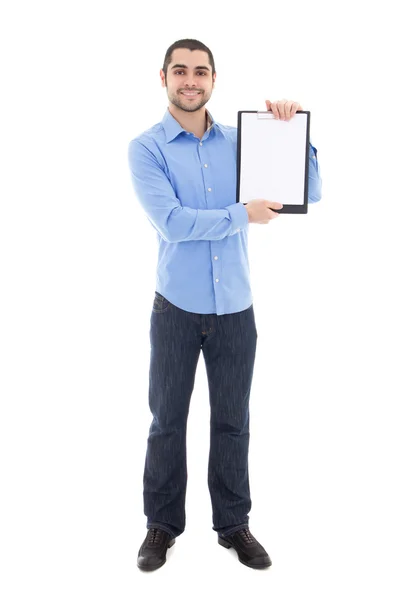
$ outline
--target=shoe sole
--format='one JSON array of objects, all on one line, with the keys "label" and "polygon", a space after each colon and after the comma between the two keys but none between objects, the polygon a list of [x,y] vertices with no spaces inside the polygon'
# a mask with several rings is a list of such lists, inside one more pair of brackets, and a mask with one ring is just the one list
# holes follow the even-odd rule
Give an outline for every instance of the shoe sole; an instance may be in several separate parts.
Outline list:
[{"label": "shoe sole", "polygon": [[[162,563],[159,564],[154,566],[143,566],[137,565],[140,570],[147,571],[152,571],[157,569],[164,565],[166,562],[166,557],[165,557]],[[169,548],[175,544],[175,538],[173,538],[168,544],[167,548]]]},{"label": "shoe sole", "polygon": [[[263,569],[268,567],[272,565],[272,561],[269,561],[269,563],[261,565],[251,565],[246,562],[242,559],[240,557],[238,553],[238,560],[243,564],[248,567],[258,569]],[[218,536],[218,543],[222,546],[228,549],[232,547],[233,547],[233,545],[227,541]]]}]

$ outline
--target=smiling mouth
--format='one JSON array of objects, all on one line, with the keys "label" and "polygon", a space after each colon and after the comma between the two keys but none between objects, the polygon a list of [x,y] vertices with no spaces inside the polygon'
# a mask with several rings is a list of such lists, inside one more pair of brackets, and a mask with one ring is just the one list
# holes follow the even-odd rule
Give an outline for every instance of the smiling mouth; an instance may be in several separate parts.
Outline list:
[{"label": "smiling mouth", "polygon": [[184,92],[179,92],[183,95],[189,97],[193,97],[201,94],[201,92],[192,92],[188,93]]}]

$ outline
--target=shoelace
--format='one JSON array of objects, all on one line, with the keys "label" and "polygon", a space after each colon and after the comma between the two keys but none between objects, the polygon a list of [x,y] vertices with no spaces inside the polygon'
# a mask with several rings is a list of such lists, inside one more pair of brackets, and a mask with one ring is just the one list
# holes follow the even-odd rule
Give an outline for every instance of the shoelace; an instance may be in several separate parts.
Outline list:
[{"label": "shoelace", "polygon": [[156,528],[151,528],[149,531],[149,536],[148,543],[151,544],[158,544],[160,543],[161,533],[160,529]]},{"label": "shoelace", "polygon": [[253,543],[257,543],[255,539],[250,532],[249,529],[243,529],[238,531],[240,532],[239,533],[243,539],[247,544]]}]

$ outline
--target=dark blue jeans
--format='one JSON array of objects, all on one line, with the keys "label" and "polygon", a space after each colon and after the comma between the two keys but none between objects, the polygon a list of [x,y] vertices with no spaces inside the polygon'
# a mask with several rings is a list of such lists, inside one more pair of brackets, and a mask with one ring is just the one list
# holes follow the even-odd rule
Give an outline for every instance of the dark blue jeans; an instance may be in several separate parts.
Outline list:
[{"label": "dark blue jeans", "polygon": [[236,313],[222,315],[193,313],[180,309],[156,291],[151,316],[150,338],[151,346],[149,382],[149,404],[153,417],[149,432],[143,481],[144,512],[147,517],[147,528],[158,527],[177,537],[184,531],[186,522],[185,503],[187,481],[186,438],[187,421],[199,355],[203,351],[208,381],[210,409],[210,442],[208,472],[208,483],[212,507],[213,529],[221,535],[228,535],[248,524],[248,514],[251,508],[248,467],[249,433],[249,401],[256,350],[257,336],[253,306]]}]

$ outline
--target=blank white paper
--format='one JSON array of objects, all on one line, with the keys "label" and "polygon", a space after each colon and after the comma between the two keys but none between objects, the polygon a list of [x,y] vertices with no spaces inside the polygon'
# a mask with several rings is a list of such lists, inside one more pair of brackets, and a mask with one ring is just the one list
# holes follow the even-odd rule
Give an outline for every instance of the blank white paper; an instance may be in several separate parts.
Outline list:
[{"label": "blank white paper", "polygon": [[284,204],[300,205],[304,204],[307,138],[307,113],[296,114],[288,121],[277,120],[272,113],[255,113],[242,113],[241,118],[239,201],[246,203],[253,199],[265,199]]}]

